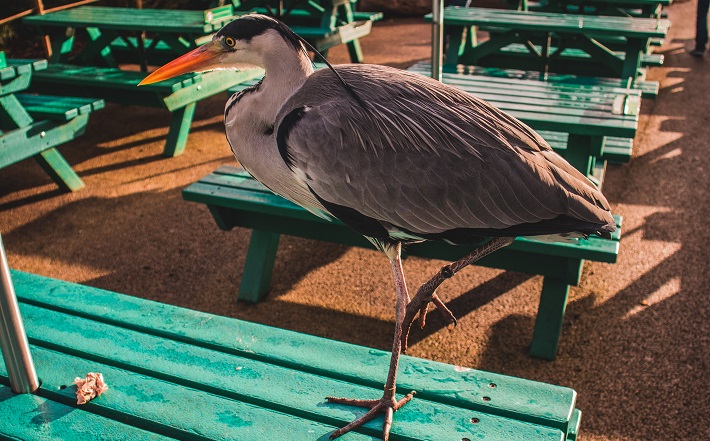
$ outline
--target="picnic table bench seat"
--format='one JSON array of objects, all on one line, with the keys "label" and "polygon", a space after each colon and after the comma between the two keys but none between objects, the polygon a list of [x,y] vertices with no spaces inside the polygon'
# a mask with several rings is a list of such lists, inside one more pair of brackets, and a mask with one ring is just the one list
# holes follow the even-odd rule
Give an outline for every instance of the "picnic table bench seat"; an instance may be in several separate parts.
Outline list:
[{"label": "picnic table bench seat", "polygon": [[[658,94],[660,86],[658,81],[639,79],[632,84],[627,81],[617,78],[590,76],[584,76],[556,73],[549,73],[541,77],[541,72],[533,70],[512,69],[467,65],[444,65],[443,72],[450,73],[510,79],[538,80],[559,85],[570,85],[582,87],[599,87],[630,88],[641,91],[643,98],[655,98]],[[428,75],[431,73],[431,63],[427,61],[421,61],[412,65],[408,70]]]},{"label": "picnic table bench seat", "polygon": [[[557,52],[556,46],[551,46],[549,50],[553,54],[550,58],[548,64],[549,72],[560,74],[573,74],[583,70],[589,76],[609,77],[613,75],[613,71],[606,66],[598,65],[590,55],[581,50],[575,49],[567,49]],[[481,58],[474,63],[478,66],[529,70],[533,70],[539,65],[539,61],[531,56],[530,50],[524,44],[511,44],[502,49],[495,56]],[[644,53],[640,55],[640,67],[654,67],[661,66],[664,61],[664,54]],[[623,60],[625,53],[618,51],[614,54],[619,60]],[[542,53],[542,46],[532,45],[537,54]]]},{"label": "picnic table bench seat", "polygon": [[3,55],[0,73],[2,97],[0,95],[0,169],[31,157],[35,159],[43,169],[62,190],[75,191],[84,187],[84,183],[57,149],[58,146],[74,139],[83,134],[91,113],[104,107],[104,101],[96,98],[34,95],[20,92],[26,91],[32,77],[47,66],[47,60],[5,59]]},{"label": "picnic table bench seat", "polygon": [[137,87],[138,83],[148,74],[144,72],[123,70],[118,68],[86,66],[58,63],[50,63],[47,69],[35,73],[31,86],[32,91],[49,94],[58,93],[89,97],[101,97],[107,101],[130,105],[136,105],[162,108],[172,112],[170,126],[164,149],[163,155],[170,157],[183,154],[197,102],[201,100],[226,90],[230,87],[248,78],[264,75],[262,70],[223,70],[200,74],[188,74],[154,84]]},{"label": "picnic table bench seat", "polygon": [[[33,394],[12,394],[4,364],[0,362],[0,438],[31,440],[166,440],[170,439],[263,441],[268,439],[302,441],[321,440],[365,410],[325,402],[325,395],[379,398],[389,362],[388,352],[182,308],[19,271],[10,271],[41,387]],[[574,441],[578,435],[581,412],[577,409],[574,389],[402,355],[399,368],[398,394],[417,390],[415,398],[395,414],[391,440],[447,440],[484,439],[488,441]],[[101,372],[109,389],[83,406],[76,404],[74,377],[84,377],[89,372]],[[380,439],[382,416],[341,438],[358,441]]]},{"label": "picnic table bench seat", "polygon": [[[188,201],[206,204],[219,228],[226,231],[236,227],[253,229],[238,296],[241,301],[258,302],[265,296],[269,286],[280,234],[367,248],[373,248],[372,244],[363,237],[336,220],[332,221],[325,220],[273,193],[238,167],[224,166],[185,189],[181,195]],[[544,283],[530,353],[540,358],[555,359],[565,306],[570,285],[577,285],[580,279],[584,260],[614,263],[618,256],[621,218],[616,217],[619,228],[611,241],[594,237],[574,243],[552,243],[519,238],[511,245],[477,262],[479,265],[544,276]],[[452,261],[457,260],[472,250],[469,246],[456,246],[440,242],[429,242],[406,247],[407,255]]]}]

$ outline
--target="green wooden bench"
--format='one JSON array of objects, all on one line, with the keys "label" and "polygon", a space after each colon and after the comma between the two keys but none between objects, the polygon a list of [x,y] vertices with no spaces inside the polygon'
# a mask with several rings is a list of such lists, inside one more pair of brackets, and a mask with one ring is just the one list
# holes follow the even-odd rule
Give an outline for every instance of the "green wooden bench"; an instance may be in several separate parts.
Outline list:
[{"label": "green wooden bench", "polygon": [[[630,87],[635,90],[639,90],[644,98],[655,98],[658,94],[660,86],[658,81],[650,81],[639,78],[632,85],[627,81],[615,78],[554,73],[543,75],[538,71],[531,70],[511,69],[466,65],[453,66],[447,65],[442,67],[445,73],[473,75],[510,79],[539,80],[553,84],[564,85],[599,87],[624,88]],[[421,61],[411,66],[408,70],[423,73],[431,73],[431,63],[427,61]]]},{"label": "green wooden bench", "polygon": [[[614,75],[614,70],[605,65],[601,65],[590,55],[579,49],[564,49],[557,52],[557,47],[551,46],[549,50],[553,55],[549,57],[547,66],[550,72],[561,74],[577,74],[582,70],[586,76],[610,77]],[[522,44],[512,44],[502,48],[495,56],[479,58],[475,64],[479,66],[529,70],[533,70],[540,65],[537,54],[541,54],[543,50],[541,46],[533,45],[528,48]],[[662,66],[664,59],[664,54],[642,53],[640,57],[640,67],[653,67]],[[625,52],[616,51],[615,55],[620,60],[624,60]]]},{"label": "green wooden bench", "polygon": [[42,96],[18,93],[29,88],[31,77],[47,67],[47,60],[29,60],[5,59],[1,51],[2,58],[0,65],[0,169],[28,158],[34,158],[45,171],[62,190],[75,191],[84,187],[84,183],[61,154],[56,147],[74,139],[83,134],[91,113],[104,107],[104,101],[100,99],[54,96]]},{"label": "green wooden bench", "polygon": [[[323,440],[335,429],[345,424],[362,411],[351,407],[326,403],[325,395],[379,397],[390,359],[387,352],[191,310],[18,271],[10,271],[41,386],[34,394],[15,395],[10,391],[6,368],[0,362],[0,414],[7,416],[0,425],[0,438],[70,440],[165,440],[169,439],[262,441],[266,439]],[[484,439],[488,441],[574,441],[578,434],[581,412],[575,408],[576,394],[572,389],[402,355],[399,370],[399,392],[418,391],[414,399],[395,414],[391,440],[441,440]],[[89,372],[101,372],[110,389],[85,405],[77,406],[73,379]],[[381,416],[353,432],[343,436],[342,440],[375,440],[380,435],[382,420]]]},{"label": "green wooden bench", "polygon": [[[563,73],[589,74],[609,76],[635,81],[643,58],[647,55],[650,39],[664,38],[670,25],[669,20],[631,17],[619,17],[505,10],[500,9],[447,7],[443,14],[443,21],[449,35],[449,45],[446,55],[446,64],[483,65],[520,68],[528,70],[536,70],[546,73],[562,69]],[[525,57],[517,57],[517,63],[511,66],[507,64],[510,57],[520,55],[506,50],[511,44],[524,47]],[[482,43],[477,40],[475,28],[490,31],[490,38]],[[574,57],[570,58],[564,53],[574,53],[579,50],[590,56],[586,58]],[[657,57],[646,57],[647,61],[659,62]],[[579,60],[591,60],[581,64]],[[431,13],[425,19],[431,20]]]},{"label": "green wooden bench", "polygon": [[208,97],[225,91],[230,87],[246,79],[263,75],[263,70],[246,70],[242,71],[226,70],[216,71],[203,74],[190,74],[154,84],[136,87],[147,74],[142,72],[127,71],[116,68],[101,68],[90,66],[79,66],[67,64],[51,63],[46,70],[36,73],[32,82],[31,90],[48,94],[58,92],[79,96],[98,96],[108,101],[124,104],[157,107],[173,112],[163,154],[169,157],[180,155],[184,150],[197,102]]},{"label": "green wooden bench", "polygon": [[[367,240],[339,222],[330,222],[315,216],[304,209],[272,193],[240,168],[224,166],[183,190],[183,198],[188,201],[206,204],[218,226],[225,231],[237,227],[250,228],[252,232],[238,299],[256,303],[264,297],[268,289],[280,235],[282,234],[368,248],[373,248]],[[556,355],[569,288],[580,281],[584,259],[614,263],[618,255],[620,227],[612,240],[594,238],[576,243],[548,243],[519,238],[511,245],[481,260],[480,265],[545,276],[531,350],[532,355],[553,360]],[[471,251],[471,247],[450,245],[442,242],[430,242],[407,247],[407,255],[455,261]],[[617,217],[619,227],[622,220]]]},{"label": "green wooden bench", "polygon": [[[603,160],[618,164],[630,162],[632,154],[633,139],[613,137],[606,138],[602,157]],[[568,134],[557,132],[542,130],[538,132],[550,145],[553,149],[564,156],[564,151],[566,150],[568,142]],[[599,166],[604,165],[601,160]]]}]

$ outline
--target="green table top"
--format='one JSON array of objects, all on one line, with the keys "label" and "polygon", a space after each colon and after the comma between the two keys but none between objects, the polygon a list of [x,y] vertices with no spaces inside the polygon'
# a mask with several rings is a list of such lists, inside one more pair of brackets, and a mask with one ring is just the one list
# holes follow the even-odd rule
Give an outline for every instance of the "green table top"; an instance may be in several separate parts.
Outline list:
[{"label": "green table top", "polygon": [[671,4],[673,0],[551,0],[556,3],[577,4],[606,4],[619,7],[636,8],[658,5],[667,6]]},{"label": "green table top", "polygon": [[[653,19],[629,17],[596,16],[547,12],[538,12],[494,9],[470,7],[446,7],[444,13],[444,23],[448,25],[471,26],[480,26],[490,28],[497,28],[572,34],[618,36],[629,38],[652,38],[665,37],[671,22],[666,19]],[[426,19],[431,22],[432,14],[427,14]]]},{"label": "green table top", "polygon": [[237,15],[215,18],[211,21],[206,21],[204,12],[197,10],[138,9],[132,8],[92,6],[82,6],[74,8],[58,11],[43,15],[28,16],[23,19],[26,24],[42,27],[76,27],[81,28],[94,27],[102,29],[107,29],[129,31],[141,31],[184,34],[207,35],[217,31],[226,24],[238,17]]}]

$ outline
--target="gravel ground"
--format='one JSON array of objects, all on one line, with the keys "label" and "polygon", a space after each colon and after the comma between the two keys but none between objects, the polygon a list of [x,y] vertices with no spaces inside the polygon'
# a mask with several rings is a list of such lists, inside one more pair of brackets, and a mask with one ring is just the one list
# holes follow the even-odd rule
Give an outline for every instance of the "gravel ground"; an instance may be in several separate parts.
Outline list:
[{"label": "gravel ground", "polygon": [[[461,322],[452,332],[434,312],[426,330],[413,330],[411,355],[573,387],[579,393],[578,406],[583,412],[581,441],[710,439],[708,385],[710,381],[707,291],[708,269],[707,233],[710,126],[707,91],[710,56],[697,60],[686,54],[694,36],[695,2],[684,1],[667,8],[673,26],[665,44],[656,51],[665,54],[665,66],[649,70],[648,78],[662,82],[657,100],[645,100],[632,163],[609,167],[604,190],[616,213],[624,215],[624,228],[618,264],[586,263],[582,284],[572,288],[558,357],[553,363],[529,358],[527,353],[542,282],[540,277],[477,267],[466,268],[439,291]],[[221,113],[226,96],[217,96],[199,105],[185,155],[169,159],[160,156],[170,116],[164,110],[113,105],[93,115],[85,135],[60,149],[88,186],[75,194],[61,193],[32,159],[0,170],[0,228],[12,268],[178,305],[382,349],[390,349],[394,299],[387,259],[377,252],[287,237],[282,238],[269,297],[256,306],[235,301],[250,231],[220,232],[204,206],[182,201],[180,190],[223,164],[236,164],[224,138]],[[371,35],[362,41],[367,62],[403,67],[430,56],[430,27],[417,19],[388,19],[376,24]],[[422,282],[443,263],[410,257],[404,263],[411,287]],[[329,56],[336,63],[348,61],[344,48],[335,48]]]}]

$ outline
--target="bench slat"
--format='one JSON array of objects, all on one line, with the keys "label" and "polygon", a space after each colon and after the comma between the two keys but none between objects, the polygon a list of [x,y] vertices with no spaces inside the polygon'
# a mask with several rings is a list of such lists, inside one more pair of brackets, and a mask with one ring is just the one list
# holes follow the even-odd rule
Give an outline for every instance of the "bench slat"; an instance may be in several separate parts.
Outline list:
[{"label": "bench slat", "polygon": [[[292,433],[306,435],[310,429],[313,437],[331,433],[336,427],[275,411],[242,401],[201,390],[203,385],[198,382],[194,388],[187,387],[135,371],[141,367],[123,365],[119,367],[110,364],[124,362],[122,357],[111,358],[105,363],[91,359],[93,353],[83,354],[79,357],[62,352],[66,349],[76,349],[76,345],[68,344],[64,347],[64,341],[59,341],[57,350],[49,350],[37,345],[31,347],[37,370],[42,376],[41,394],[55,402],[70,406],[76,403],[75,388],[70,386],[74,375],[82,375],[88,372],[101,372],[110,389],[98,398],[82,406],[83,413],[93,412],[101,414],[106,422],[127,421],[136,428],[127,426],[135,432],[144,430],[154,432],[154,438],[185,439],[204,441],[229,439],[254,440],[270,439],[270,435]],[[216,375],[211,385],[203,389],[218,389],[217,385],[222,379],[214,372],[219,369],[206,369],[203,373]],[[108,326],[80,329],[105,333],[109,336],[114,336]],[[101,338],[91,337],[84,340],[87,344],[101,344]],[[373,441],[370,436],[355,434],[352,439]],[[224,365],[224,370],[235,370],[235,364]],[[99,436],[97,428],[90,428],[95,439]],[[240,373],[234,383],[238,384],[245,374]],[[70,334],[58,334],[58,337],[71,338]],[[223,360],[215,359],[212,363],[216,364]],[[62,325],[52,320],[51,325]],[[166,354],[155,354],[156,359]],[[6,374],[0,367],[0,375]],[[274,384],[271,389],[281,387]],[[126,429],[126,435],[133,431]],[[34,314],[28,314],[33,320]]]},{"label": "bench slat", "polygon": [[103,100],[86,98],[43,95],[17,94],[16,96],[25,109],[37,119],[69,120],[74,118],[79,115],[88,114],[94,111],[104,108],[105,104]]},{"label": "bench slat", "polygon": [[[480,8],[447,7],[444,12],[444,24],[464,26],[475,24],[485,28],[505,27],[513,23],[516,29],[528,29],[539,30],[542,25],[549,31],[562,30],[569,32],[576,30],[580,33],[590,35],[611,36],[615,35],[640,38],[664,38],[670,25],[670,21],[666,19],[658,19],[627,17],[599,16],[520,11]],[[431,14],[427,14],[426,19],[431,21]]]},{"label": "bench slat", "polygon": [[[530,87],[528,82],[549,83],[572,93],[584,93],[588,91],[608,90],[623,94],[628,90],[627,82],[616,78],[594,77],[555,73],[548,73],[544,81],[540,81],[540,72],[491,67],[458,65],[454,66],[444,66],[445,71],[451,73],[466,74],[481,77],[495,84],[500,82],[507,83],[518,81],[521,86]],[[644,97],[654,97],[658,94],[659,86],[658,81],[647,81],[637,80],[630,88],[641,91]],[[425,60],[411,66],[407,70],[427,75],[431,74],[431,64]],[[549,86],[541,85],[540,89]]]},{"label": "bench slat", "polygon": [[104,418],[89,412],[79,410],[72,406],[56,402],[41,396],[30,394],[15,394],[9,387],[0,385],[0,414],[5,416],[0,427],[0,437],[7,437],[18,440],[64,441],[70,439],[74,441],[95,441],[100,430],[100,439],[107,441],[141,440],[146,441],[166,441],[174,439],[153,433],[113,420]]}]

